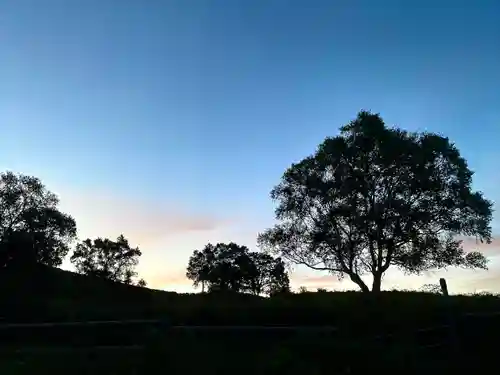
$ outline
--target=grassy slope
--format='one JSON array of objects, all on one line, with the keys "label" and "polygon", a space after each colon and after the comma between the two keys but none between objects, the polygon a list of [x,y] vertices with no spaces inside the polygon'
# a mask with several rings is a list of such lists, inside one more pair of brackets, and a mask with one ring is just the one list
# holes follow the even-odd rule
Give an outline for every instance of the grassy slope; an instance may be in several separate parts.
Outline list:
[{"label": "grassy slope", "polygon": [[[123,319],[161,318],[173,324],[306,325],[332,325],[340,327],[337,333],[314,332],[168,332],[144,326],[130,327],[103,327],[72,329],[65,328],[15,333],[10,337],[21,345],[80,344],[85,341],[89,344],[146,344],[147,350],[128,352],[120,351],[104,353],[81,350],[62,353],[33,353],[22,359],[26,365],[16,365],[19,355],[6,360],[5,373],[29,373],[35,369],[46,368],[45,372],[64,373],[77,366],[82,372],[121,368],[125,373],[144,370],[149,366],[156,367],[161,361],[163,369],[190,373],[203,366],[205,373],[220,373],[221,369],[244,365],[245,373],[306,373],[323,373],[334,365],[339,371],[348,365],[362,367],[369,363],[376,367],[398,369],[410,365],[418,374],[430,367],[449,366],[450,347],[421,351],[420,346],[450,340],[447,329],[413,334],[417,328],[448,324],[450,308],[457,318],[461,360],[470,359],[469,363],[484,363],[490,357],[487,341],[496,339],[500,333],[499,318],[462,318],[463,313],[500,311],[500,299],[490,296],[453,296],[449,302],[437,295],[421,293],[386,292],[376,297],[353,292],[335,293],[308,293],[269,299],[245,295],[189,295],[145,289],[92,279],[62,270],[39,268],[31,273],[32,277],[25,275],[10,276],[1,281],[3,295],[9,296],[6,300],[18,302],[18,308],[8,310],[8,320],[49,321],[100,319],[118,320]],[[389,332],[393,336],[375,337]]]},{"label": "grassy slope", "polygon": [[416,292],[385,292],[375,296],[354,292],[313,293],[295,294],[270,299],[248,295],[181,294],[125,285],[92,278],[53,268],[41,267],[29,272],[0,278],[0,293],[7,298],[2,298],[5,321],[32,321],[36,322],[94,320],[151,319],[167,319],[171,324],[262,325],[338,325],[356,330],[371,330],[380,331],[437,324],[447,320],[450,303],[456,314],[500,311],[500,299],[494,296],[452,296],[449,301],[439,295]]}]

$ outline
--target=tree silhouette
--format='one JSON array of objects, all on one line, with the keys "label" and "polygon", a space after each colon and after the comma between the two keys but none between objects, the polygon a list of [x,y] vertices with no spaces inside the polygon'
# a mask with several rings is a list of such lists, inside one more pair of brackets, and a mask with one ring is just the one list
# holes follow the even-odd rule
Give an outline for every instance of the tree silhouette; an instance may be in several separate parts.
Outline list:
[{"label": "tree silhouette", "polygon": [[186,276],[189,279],[193,282],[193,286],[197,288],[200,283],[202,286],[202,292],[205,292],[206,287],[209,282],[210,272],[215,266],[216,257],[215,250],[215,246],[211,244],[207,244],[201,251],[197,250],[194,251],[192,256],[190,257],[187,269]]},{"label": "tree silhouette", "polygon": [[244,246],[240,246],[234,243],[225,244],[219,243],[214,247],[215,262],[209,272],[208,276],[209,290],[228,291],[232,291],[236,292],[240,291],[244,288],[247,275],[246,272],[249,261],[248,256],[248,249]]},{"label": "tree silhouette", "polygon": [[134,269],[138,264],[141,251],[137,248],[131,248],[126,238],[121,234],[115,242],[109,239],[96,238],[95,240],[87,239],[77,245],[70,259],[71,262],[79,273],[104,278],[109,280],[128,284],[132,284],[133,280],[137,275]]},{"label": "tree silhouette", "polygon": [[57,208],[59,201],[56,195],[46,189],[46,188],[38,178],[10,172],[5,172],[0,175],[0,267],[4,267],[10,264],[31,264],[40,263],[51,266],[59,266],[69,251],[69,245],[76,237],[76,223],[72,217],[61,212]]},{"label": "tree silhouette", "polygon": [[266,254],[250,252],[248,248],[234,243],[219,243],[215,245],[208,244],[201,251],[195,250],[189,260],[186,275],[192,281],[194,286],[202,285],[202,292],[206,288],[210,291],[233,291],[240,292],[244,291],[256,294],[272,294],[289,290],[289,281],[283,261]]},{"label": "tree silhouette", "polygon": [[304,294],[302,293],[307,293],[308,291],[307,287],[303,286],[300,286],[298,290],[299,293]]},{"label": "tree silhouette", "polygon": [[278,202],[276,216],[280,223],[259,235],[259,246],[294,263],[305,265],[316,270],[325,270],[340,277],[347,276],[364,291],[370,290],[361,277],[365,272],[373,276],[372,291],[380,291],[383,273],[392,265],[410,273],[419,273],[424,270],[457,266],[475,268],[486,268],[487,261],[480,252],[464,252],[458,235],[474,236],[489,243],[491,239],[492,204],[479,192],[473,192],[471,186],[473,174],[455,146],[447,138],[431,133],[412,133],[399,129],[386,127],[381,116],[367,112],[360,112],[355,120],[342,128],[339,136],[324,139],[314,154],[291,166],[284,174],[280,183],[271,191],[271,197]]},{"label": "tree silhouette", "polygon": [[255,252],[249,253],[250,266],[245,273],[246,277],[246,285],[245,289],[256,295],[264,294],[271,295],[290,291],[290,282],[285,265],[281,258],[274,258],[268,254]]}]

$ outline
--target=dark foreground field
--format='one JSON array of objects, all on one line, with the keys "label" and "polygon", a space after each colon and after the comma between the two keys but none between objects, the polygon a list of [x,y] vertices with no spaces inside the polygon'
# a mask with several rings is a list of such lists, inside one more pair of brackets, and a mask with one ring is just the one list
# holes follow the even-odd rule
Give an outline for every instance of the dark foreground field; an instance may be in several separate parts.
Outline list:
[{"label": "dark foreground field", "polygon": [[[141,374],[145,373],[262,374],[330,374],[378,372],[417,374],[428,373],[455,374],[488,371],[497,367],[496,344],[500,331],[500,299],[492,296],[454,296],[448,300],[436,294],[388,292],[373,296],[356,293],[314,293],[296,294],[268,299],[244,295],[183,295],[108,283],[57,270],[37,269],[30,273],[31,277],[10,275],[2,280],[2,306],[4,324],[0,326],[0,374]],[[88,321],[111,320],[115,322],[99,324],[24,325],[30,323]],[[129,319],[152,320],[127,323],[122,322]]]}]

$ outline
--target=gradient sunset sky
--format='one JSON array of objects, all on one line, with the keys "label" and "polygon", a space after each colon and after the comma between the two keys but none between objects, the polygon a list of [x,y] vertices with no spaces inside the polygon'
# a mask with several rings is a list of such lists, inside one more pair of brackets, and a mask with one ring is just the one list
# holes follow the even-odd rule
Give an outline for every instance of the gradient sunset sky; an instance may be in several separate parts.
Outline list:
[{"label": "gradient sunset sky", "polygon": [[[190,283],[183,277],[190,252],[212,242],[234,241],[255,249],[256,234],[273,223],[273,205],[268,194],[287,166],[313,152],[317,144],[364,109],[380,113],[387,123],[411,130],[428,130],[442,133],[454,140],[476,174],[473,185],[493,201],[500,202],[500,2],[493,0],[463,1],[245,0],[0,0],[0,168],[37,176],[61,198],[62,209],[76,217],[80,238],[123,234],[143,251],[139,272],[153,288],[190,292]],[[490,271],[452,271],[411,278],[392,271],[386,278],[384,288],[414,288],[447,276],[451,292],[500,291],[500,240],[483,248],[491,260]],[[339,283],[327,275],[300,269],[293,273],[293,285],[334,289],[353,288],[352,283]],[[495,213],[494,232],[500,234],[500,216]]]}]

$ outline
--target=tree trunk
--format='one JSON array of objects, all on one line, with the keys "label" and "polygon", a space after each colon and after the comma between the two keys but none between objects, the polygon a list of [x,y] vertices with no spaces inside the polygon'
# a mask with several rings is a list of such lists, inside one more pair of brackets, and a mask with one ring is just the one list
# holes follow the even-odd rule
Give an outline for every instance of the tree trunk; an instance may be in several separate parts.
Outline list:
[{"label": "tree trunk", "polygon": [[377,293],[381,291],[381,284],[382,274],[380,273],[376,273],[374,274],[373,275],[372,293]]},{"label": "tree trunk", "polygon": [[362,291],[366,293],[370,291],[368,287],[363,281],[358,274],[351,274],[350,277],[351,280],[359,286]]}]

